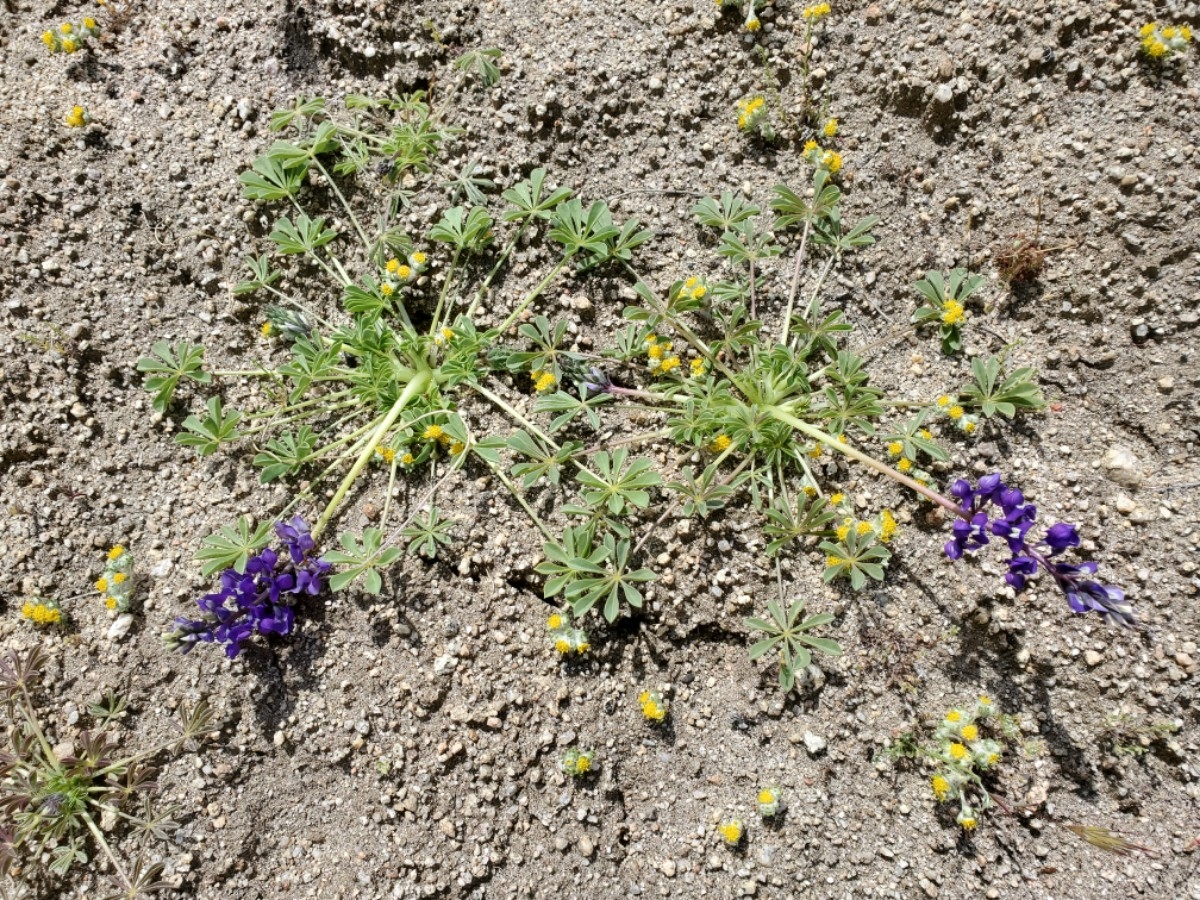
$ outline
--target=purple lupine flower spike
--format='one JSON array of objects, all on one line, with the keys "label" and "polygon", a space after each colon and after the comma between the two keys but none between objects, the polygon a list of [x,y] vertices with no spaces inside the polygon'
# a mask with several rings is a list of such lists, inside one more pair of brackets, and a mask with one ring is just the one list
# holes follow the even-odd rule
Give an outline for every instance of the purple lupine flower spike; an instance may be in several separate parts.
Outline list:
[{"label": "purple lupine flower spike", "polygon": [[[1011,553],[1005,580],[1017,593],[1024,589],[1029,578],[1042,568],[1052,577],[1063,592],[1071,609],[1077,612],[1098,612],[1111,624],[1134,627],[1137,623],[1123,590],[1114,585],[1103,585],[1093,579],[1098,569],[1097,563],[1090,561],[1073,564],[1053,559],[1081,544],[1077,526],[1067,523],[1058,523],[1047,528],[1041,540],[1031,543],[1028,537],[1036,522],[1037,510],[1035,504],[1025,503],[1021,490],[1005,486],[998,472],[982,477],[975,488],[963,479],[955,480],[949,491],[961,504],[960,516],[952,525],[952,539],[943,547],[949,559],[956,560],[988,543],[988,533],[1005,539]],[[993,506],[999,506],[1001,514],[994,517]]]},{"label": "purple lupine flower spike", "polygon": [[276,531],[287,552],[281,553],[267,547],[248,560],[242,574],[231,568],[221,574],[219,592],[204,595],[197,602],[202,614],[200,619],[176,618],[174,630],[164,635],[164,640],[170,648],[187,653],[200,641],[222,643],[227,656],[234,659],[253,634],[288,635],[295,627],[294,603],[299,594],[320,595],[331,564],[311,556],[316,546],[306,522],[297,515],[290,522],[277,524]]}]

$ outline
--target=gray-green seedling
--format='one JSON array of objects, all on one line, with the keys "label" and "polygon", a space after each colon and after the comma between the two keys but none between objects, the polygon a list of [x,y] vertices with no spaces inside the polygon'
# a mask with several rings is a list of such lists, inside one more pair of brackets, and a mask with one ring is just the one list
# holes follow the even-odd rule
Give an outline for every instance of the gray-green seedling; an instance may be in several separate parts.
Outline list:
[{"label": "gray-green seedling", "polygon": [[[145,853],[149,839],[165,840],[176,827],[173,808],[155,809],[150,796],[158,789],[151,760],[167,751],[196,750],[198,739],[212,730],[212,713],[206,701],[181,708],[180,734],[139,751],[123,754],[109,726],[124,714],[125,701],[111,692],[105,699],[88,707],[99,727],[81,733],[70,746],[54,745],[35,697],[47,658],[39,646],[22,655],[10,652],[0,659],[0,693],[4,700],[6,747],[0,758],[0,875],[17,867],[36,871],[42,864],[53,879],[66,879],[72,870],[94,864],[93,845],[106,858],[118,897],[129,898],[149,894],[165,886],[157,880],[163,864],[147,865]],[[143,851],[132,865],[123,862],[114,849],[114,836],[122,832],[142,836]]]}]

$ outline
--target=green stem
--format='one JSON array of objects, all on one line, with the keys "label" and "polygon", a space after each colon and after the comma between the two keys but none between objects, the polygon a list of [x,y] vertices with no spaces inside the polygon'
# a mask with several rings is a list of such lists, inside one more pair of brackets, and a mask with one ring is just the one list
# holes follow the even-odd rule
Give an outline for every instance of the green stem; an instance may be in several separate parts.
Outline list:
[{"label": "green stem", "polygon": [[449,267],[446,273],[435,310],[432,317],[432,322],[429,333],[436,336],[440,326],[440,319],[443,307],[454,277],[461,253],[461,247],[456,247]]},{"label": "green stem", "polygon": [[308,419],[321,414],[360,405],[362,404],[357,398],[332,405],[326,408],[305,411],[278,419],[274,419],[241,433],[242,437],[250,436],[263,431],[297,421]]},{"label": "green stem", "polygon": [[270,377],[282,380],[281,376],[276,372],[264,368],[254,370],[209,370],[208,374],[220,377]]},{"label": "green stem", "polygon": [[557,452],[562,449],[554,440],[526,418],[505,400],[496,394],[476,382],[468,382],[469,386],[510,416],[515,421],[522,425],[539,438],[552,449]]},{"label": "green stem", "polygon": [[[376,426],[380,419],[376,417],[364,425],[330,443],[318,449],[309,459],[310,463],[327,456],[335,449],[347,443],[355,441]],[[334,426],[334,431],[343,423],[354,418],[355,413],[345,417]]]},{"label": "green stem", "polygon": [[82,810],[79,814],[93,835],[98,844],[102,849],[127,889],[132,890],[133,884],[109,846],[107,841],[90,814],[86,810]]},{"label": "green stem", "polygon": [[562,270],[574,254],[572,253],[563,258],[521,303],[514,310],[499,328],[499,332],[502,336],[530,305],[545,289]]},{"label": "green stem", "polygon": [[306,400],[290,406],[284,406],[279,409],[252,413],[245,413],[242,417],[243,421],[255,419],[267,418],[282,414],[289,414],[311,406],[338,400],[343,397],[350,395],[351,389],[346,389]]},{"label": "green stem", "polygon": [[529,220],[526,220],[505,248],[488,274],[478,288],[474,297],[465,315],[469,319],[473,317],[479,305],[482,301],[485,292],[500,269],[519,242],[529,227]]},{"label": "green stem", "polygon": [[790,324],[795,302],[799,289],[799,285],[811,223],[811,219],[806,219],[803,230],[799,249],[797,253],[789,294],[782,325],[781,335],[779,343],[786,345],[790,328]]},{"label": "green stem", "polygon": [[25,717],[35,734],[46,758],[47,763],[51,765],[56,772],[62,772],[62,767],[46,737],[43,732],[27,689],[23,683],[21,689],[25,707],[24,711]]},{"label": "green stem", "polygon": [[[325,260],[320,257],[314,250],[306,250],[304,254],[314,261],[336,282],[341,286],[344,287],[353,282],[347,276],[334,271]],[[304,210],[299,204],[295,197],[290,197],[291,202],[297,211],[303,215],[307,215]]]},{"label": "green stem", "polygon": [[427,369],[417,373],[409,383],[370,437],[351,470],[347,474],[318,520],[312,531],[312,535],[315,540],[323,531],[336,511],[341,502],[371,458],[378,445],[409,403],[427,389],[431,380],[431,373]]},{"label": "green stem", "polygon": [[329,173],[316,157],[312,157],[312,162],[322,174],[336,195],[351,221],[363,244],[368,257],[371,251],[371,245],[350,205]]},{"label": "green stem", "polygon": [[777,407],[770,407],[766,411],[774,418],[811,438],[889,478],[932,501],[957,517],[965,517],[961,507],[952,501],[891,467],[846,444],[841,443],[828,433],[803,421],[784,409]]},{"label": "green stem", "polygon": [[389,478],[385,500],[385,504],[381,520],[381,531],[386,529],[386,524],[389,516],[393,490],[394,490],[398,461],[394,456],[390,464]]}]

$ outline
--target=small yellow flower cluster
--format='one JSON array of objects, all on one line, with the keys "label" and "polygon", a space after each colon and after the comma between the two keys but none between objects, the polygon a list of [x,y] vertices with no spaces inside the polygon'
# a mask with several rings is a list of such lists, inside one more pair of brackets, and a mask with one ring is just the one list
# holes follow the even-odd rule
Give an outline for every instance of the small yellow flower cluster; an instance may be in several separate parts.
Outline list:
[{"label": "small yellow flower cluster", "polygon": [[87,17],[78,27],[69,22],[64,23],[56,28],[45,31],[42,36],[43,43],[51,53],[63,52],[69,54],[73,54],[83,47],[85,43],[99,32],[99,27],[94,19]]},{"label": "small yellow flower cluster", "polygon": [[671,352],[673,347],[672,343],[668,341],[660,341],[656,335],[650,334],[646,338],[649,367],[652,372],[658,375],[668,374],[681,366],[680,358]]},{"label": "small yellow flower cluster", "polygon": [[838,122],[837,118],[832,118],[827,121],[822,130],[825,137],[832,138],[836,136],[838,132]]},{"label": "small yellow flower cluster", "polygon": [[831,10],[829,2],[823,2],[805,8],[802,13],[802,17],[806,20],[815,21],[830,14]]},{"label": "small yellow flower cluster", "polygon": [[802,156],[808,163],[816,168],[824,169],[831,174],[837,174],[843,166],[843,160],[841,154],[835,151],[822,149],[815,140],[808,140],[804,146]]},{"label": "small yellow flower cluster", "polygon": [[959,429],[969,435],[973,435],[978,427],[978,416],[968,415],[963,407],[957,403],[949,395],[942,395],[936,399],[936,406],[944,412]]},{"label": "small yellow flower cluster", "polygon": [[734,818],[728,820],[722,821],[718,826],[717,830],[722,839],[727,846],[732,848],[738,846],[744,835],[744,824],[740,819]]},{"label": "small yellow flower cluster", "polygon": [[72,109],[64,118],[64,122],[68,127],[75,128],[83,127],[90,123],[91,118],[83,106],[76,105]]},{"label": "small yellow flower cluster", "polygon": [[22,616],[38,626],[55,625],[60,624],[62,620],[62,613],[57,603],[34,598],[25,602],[22,608]]},{"label": "small yellow flower cluster", "polygon": [[716,436],[709,444],[709,448],[712,452],[719,453],[725,452],[732,445],[732,440],[727,434],[721,433]]},{"label": "small yellow flower cluster", "polygon": [[757,805],[759,813],[762,817],[767,818],[775,816],[779,811],[781,807],[781,793],[780,788],[774,785],[770,785],[760,790],[757,796]]},{"label": "small yellow flower cluster", "polygon": [[669,709],[669,705],[657,690],[643,690],[638,698],[642,713],[645,719],[650,722],[661,723],[667,716]]},{"label": "small yellow flower cluster", "polygon": [[119,545],[113,547],[108,553],[103,573],[99,580],[94,584],[95,589],[103,595],[107,609],[123,613],[129,610],[134,585],[133,570],[133,556],[123,547]]},{"label": "small yellow flower cluster", "polygon": [[581,750],[573,748],[564,753],[560,763],[562,771],[566,774],[575,777],[584,776],[593,770],[593,763],[595,752],[591,750]]},{"label": "small yellow flower cluster", "polygon": [[434,344],[439,347],[448,345],[455,338],[455,333],[451,328],[445,327],[440,329],[434,337]]},{"label": "small yellow flower cluster", "polygon": [[[852,516],[847,516],[834,528],[838,541],[845,542],[852,531],[858,536],[862,537],[874,533],[882,543],[888,543],[893,539],[898,530],[898,525],[891,510],[884,509],[878,516],[869,521],[857,520]],[[834,503],[831,496],[830,503],[835,506],[839,504]],[[844,497],[840,494],[835,494],[836,497]],[[841,564],[830,562],[829,565]]]},{"label": "small yellow flower cluster", "polygon": [[406,262],[402,262],[397,258],[391,258],[385,264],[383,278],[380,285],[380,294],[386,298],[393,296],[401,287],[414,281],[425,268],[427,261],[426,255],[419,251],[415,251],[407,256]]},{"label": "small yellow flower cluster", "polygon": [[684,281],[681,289],[681,293],[686,295],[693,300],[701,300],[707,295],[707,286],[698,276],[691,276]]},{"label": "small yellow flower cluster", "polygon": [[946,301],[944,305],[941,320],[945,325],[958,325],[964,322],[965,318],[965,313],[963,305],[956,300],[951,299]]},{"label": "small yellow flower cluster", "polygon": [[751,131],[755,129],[766,113],[764,96],[758,95],[753,97],[738,101],[737,106],[739,114],[737,122],[738,128],[743,131]]},{"label": "small yellow flower cluster", "polygon": [[694,378],[700,378],[707,374],[708,370],[706,361],[698,357],[690,360],[690,375]]},{"label": "small yellow flower cluster", "polygon": [[376,455],[381,458],[384,463],[389,465],[392,464],[396,456],[396,452],[393,448],[386,446],[381,446],[376,448]]},{"label": "small yellow flower cluster", "polygon": [[539,393],[543,393],[554,387],[557,382],[557,379],[554,373],[550,371],[534,370],[531,374],[535,389]]},{"label": "small yellow flower cluster", "polygon": [[995,707],[985,695],[979,699],[972,709],[950,709],[933,735],[939,746],[934,756],[941,764],[929,782],[935,798],[940,802],[956,799],[960,800],[960,812],[956,820],[966,830],[972,830],[978,823],[976,805],[981,809],[989,807],[992,801],[985,791],[977,798],[968,796],[971,786],[979,783],[978,770],[990,768],[1000,761],[1001,745],[995,740],[982,738],[979,725],[995,713]]},{"label": "small yellow flower cluster", "polygon": [[547,620],[547,629],[554,643],[555,650],[565,656],[573,653],[582,654],[590,651],[590,645],[586,633],[572,622],[569,612],[551,614]]},{"label": "small yellow flower cluster", "polygon": [[[435,441],[444,448],[448,449],[450,454],[456,456],[462,453],[466,448],[465,444],[461,441],[456,440],[438,424],[431,424],[425,428],[421,435],[422,439],[430,441]],[[407,464],[411,463],[411,455],[407,454],[401,460]]]},{"label": "small yellow flower cluster", "polygon": [[1145,24],[1139,31],[1142,39],[1141,45],[1144,53],[1152,59],[1163,60],[1186,54],[1193,35],[1191,28],[1187,25],[1171,26],[1161,26],[1154,22]]}]

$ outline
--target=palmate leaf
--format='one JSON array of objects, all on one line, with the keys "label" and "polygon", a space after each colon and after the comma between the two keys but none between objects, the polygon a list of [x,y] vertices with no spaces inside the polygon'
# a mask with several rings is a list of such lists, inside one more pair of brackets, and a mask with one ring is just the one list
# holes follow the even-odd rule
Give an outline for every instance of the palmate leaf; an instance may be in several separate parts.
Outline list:
[{"label": "palmate leaf", "polygon": [[181,339],[173,348],[167,341],[159,341],[152,346],[153,356],[140,359],[136,370],[150,374],[145,380],[145,387],[156,394],[153,401],[153,408],[160,413],[165,412],[180,381],[185,378],[200,383],[211,383],[211,376],[202,370],[204,349]]},{"label": "palmate leaf", "polygon": [[269,236],[283,254],[313,253],[316,249],[328,243],[337,237],[337,232],[324,227],[325,217],[312,219],[301,211],[293,224],[291,219],[285,216],[278,221]]},{"label": "palmate leaf", "polygon": [[599,601],[604,600],[603,615],[608,622],[614,622],[619,613],[621,598],[633,608],[640,608],[645,600],[637,585],[655,580],[658,576],[649,569],[641,568],[630,571],[627,566],[631,548],[629,540],[618,540],[611,535],[606,535],[603,540],[601,557],[605,565],[601,566],[594,562],[595,554],[587,559],[571,559],[568,564],[579,576],[566,587],[565,595],[575,617],[580,618],[592,609]]},{"label": "palmate leaf", "polygon": [[242,415],[234,409],[225,414],[219,397],[213,397],[206,403],[208,414],[203,420],[193,414],[183,421],[183,427],[190,433],[180,433],[175,436],[175,442],[181,445],[195,447],[201,457],[212,455],[222,444],[236,440],[240,437],[236,426]]},{"label": "palmate leaf", "polygon": [[719,198],[704,198],[694,206],[693,213],[700,224],[728,231],[736,224],[760,213],[760,209],[740,196],[727,191],[722,193]]},{"label": "palmate leaf", "polygon": [[252,276],[250,279],[238,283],[233,289],[233,294],[240,294],[251,293],[272,284],[281,277],[281,273],[272,271],[270,267],[270,258],[266,253],[259,257],[247,257],[244,261]]},{"label": "palmate leaf", "polygon": [[795,507],[790,507],[782,496],[777,496],[772,506],[766,512],[769,522],[764,527],[764,534],[771,539],[765,550],[769,556],[774,556],[785,546],[798,538],[822,533],[835,516],[826,500],[815,497],[810,498],[803,492],[799,492],[796,497]]},{"label": "palmate leaf", "polygon": [[450,244],[460,251],[476,251],[486,246],[492,239],[492,220],[486,209],[477,206],[468,211],[459,205],[446,211],[441,219],[429,231],[429,239]]},{"label": "palmate leaf", "polygon": [[1008,418],[1014,417],[1018,409],[1029,410],[1039,410],[1045,407],[1045,399],[1039,386],[1033,382],[1034,374],[1032,368],[1024,367],[1015,370],[1001,381],[1003,365],[1000,357],[994,355],[985,360],[978,357],[972,359],[972,372],[976,383],[964,387],[961,393],[967,397],[971,405],[980,409],[983,415],[990,417],[998,413]]},{"label": "palmate leaf", "polygon": [[223,526],[215,533],[204,538],[201,548],[195,555],[195,559],[202,563],[202,575],[208,577],[221,570],[232,568],[240,574],[244,573],[247,562],[250,556],[269,542],[272,525],[270,521],[262,522],[255,528],[251,529],[251,518],[242,515],[234,526]]},{"label": "palmate leaf", "polygon": [[751,661],[759,659],[773,651],[779,652],[779,676],[781,689],[787,692],[794,686],[795,673],[810,665],[812,649],[836,657],[844,652],[838,643],[830,639],[814,637],[807,632],[833,622],[834,616],[826,612],[800,620],[806,602],[797,598],[785,612],[781,604],[775,600],[767,601],[769,618],[748,618],[744,623],[750,631],[768,635],[752,644],[749,653]]},{"label": "palmate leaf", "polygon": [[585,211],[579,199],[571,199],[562,203],[554,210],[551,229],[547,233],[550,238],[562,244],[568,257],[583,253],[602,258],[607,252],[609,242],[621,233],[613,226],[611,215],[607,206],[603,201],[594,201]]},{"label": "palmate leaf", "polygon": [[241,173],[239,180],[243,186],[243,195],[246,199],[270,201],[297,196],[306,174],[306,169],[302,167],[286,167],[283,162],[268,155],[263,155],[254,160],[251,171]]},{"label": "palmate leaf", "polygon": [[253,464],[262,468],[261,479],[262,483],[268,483],[283,476],[295,474],[311,458],[317,439],[316,435],[309,426],[301,426],[295,433],[289,432],[268,442],[267,448],[254,456]]},{"label": "palmate leaf", "polygon": [[601,421],[594,408],[610,400],[611,396],[607,394],[600,394],[594,397],[582,399],[562,391],[558,391],[553,394],[541,395],[536,400],[533,413],[550,412],[559,414],[552,420],[548,430],[552,435],[580,414],[585,414],[593,429],[600,429]]},{"label": "palmate leaf", "polygon": [[556,188],[546,197],[542,196],[547,171],[542,168],[537,168],[531,172],[528,179],[503,192],[502,197],[513,206],[503,214],[504,221],[530,221],[535,218],[546,220],[550,218],[555,207],[569,199],[572,193],[570,189],[563,187]]},{"label": "palmate leaf", "polygon": [[364,590],[371,594],[379,594],[382,588],[382,579],[378,570],[394,563],[401,555],[400,549],[395,547],[382,548],[383,532],[376,528],[365,528],[361,536],[361,544],[351,532],[345,532],[338,536],[343,550],[329,550],[321,558],[326,562],[350,567],[345,571],[338,572],[330,577],[329,584],[334,591],[340,591],[362,576]]},{"label": "palmate leaf", "polygon": [[647,488],[662,484],[661,476],[654,470],[652,461],[648,459],[635,459],[626,467],[629,452],[624,448],[619,448],[610,455],[607,451],[599,451],[594,458],[597,473],[582,469],[575,478],[583,487],[583,497],[590,506],[596,509],[606,507],[609,514],[615,516],[625,513],[627,506],[642,510],[649,505],[650,497]]},{"label": "palmate leaf", "polygon": [[496,48],[467,51],[454,61],[455,68],[466,73],[473,73],[477,75],[485,87],[491,87],[499,82],[501,75],[500,71],[494,61],[499,59],[502,55],[502,51]]},{"label": "palmate leaf", "polygon": [[546,559],[534,568],[538,573],[549,576],[543,589],[543,596],[548,599],[557,595],[585,572],[602,572],[600,565],[610,552],[605,547],[593,548],[588,528],[582,526],[566,526],[560,542],[546,542],[542,547]]},{"label": "palmate leaf", "polygon": [[515,463],[511,470],[513,476],[522,479],[522,486],[526,488],[531,487],[544,477],[550,485],[557,485],[560,480],[562,468],[583,445],[577,441],[565,442],[558,451],[550,451],[545,449],[527,433],[523,431],[517,431],[507,441],[507,447],[526,457],[528,461]]},{"label": "palmate leaf", "polygon": [[442,519],[436,507],[430,506],[425,518],[419,516],[414,517],[412,524],[402,529],[402,535],[410,540],[407,550],[410,555],[422,555],[431,560],[436,559],[439,545],[449,546],[452,540],[450,533],[456,523],[449,519]]},{"label": "palmate leaf", "polygon": [[848,577],[854,590],[862,589],[868,578],[882,582],[885,572],[884,567],[892,554],[878,541],[874,530],[861,536],[852,527],[843,543],[824,541],[819,545],[821,550],[827,554],[823,580],[828,583],[841,576]]}]

